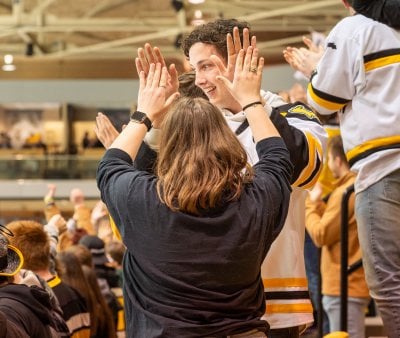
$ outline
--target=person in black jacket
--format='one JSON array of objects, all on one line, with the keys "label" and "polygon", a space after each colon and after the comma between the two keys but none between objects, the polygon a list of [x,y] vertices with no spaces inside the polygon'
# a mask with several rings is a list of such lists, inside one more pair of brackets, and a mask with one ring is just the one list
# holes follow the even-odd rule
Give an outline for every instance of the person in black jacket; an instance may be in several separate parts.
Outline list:
[{"label": "person in black jacket", "polygon": [[29,338],[29,336],[17,326],[14,322],[10,321],[2,311],[0,311],[0,338]]},{"label": "person in black jacket", "polygon": [[[57,325],[52,314],[52,307],[49,295],[45,290],[35,286],[28,287],[27,285],[14,283],[14,278],[18,278],[18,274],[23,264],[23,258],[22,254],[16,247],[9,245],[5,236],[1,232],[4,226],[0,226],[0,313],[7,326],[0,325],[0,338],[4,333],[7,328],[7,337],[12,337],[11,332],[14,332],[15,326],[22,332],[19,337],[43,338],[52,337],[57,334],[56,329]],[[13,234],[6,230],[8,235]]]},{"label": "person in black jacket", "polygon": [[[293,171],[287,149],[260,102],[260,88],[263,59],[258,57],[258,50],[250,47],[238,55],[234,81],[219,78],[234,94],[244,109],[257,146],[260,161],[251,169],[247,162],[247,154],[217,108],[202,98],[182,98],[170,109],[169,105],[178,95],[166,96],[167,69],[159,64],[152,64],[147,78],[141,72],[137,113],[132,114],[131,121],[108,149],[99,165],[97,179],[101,195],[118,227],[127,249],[124,259],[124,293],[127,333],[131,337],[197,337],[228,336],[265,337],[269,324],[261,318],[265,311],[264,289],[261,277],[261,264],[273,241],[282,229],[287,213],[291,188],[289,182]],[[162,123],[160,144],[155,175],[131,166],[146,132],[155,122]]]}]

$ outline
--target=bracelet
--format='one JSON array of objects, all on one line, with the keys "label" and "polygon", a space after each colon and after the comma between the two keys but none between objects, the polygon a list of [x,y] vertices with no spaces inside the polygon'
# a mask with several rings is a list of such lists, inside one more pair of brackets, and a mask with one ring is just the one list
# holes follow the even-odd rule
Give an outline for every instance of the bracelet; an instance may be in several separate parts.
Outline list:
[{"label": "bracelet", "polygon": [[248,108],[258,105],[262,105],[262,102],[260,101],[257,101],[253,102],[244,106],[242,109],[244,111]]}]

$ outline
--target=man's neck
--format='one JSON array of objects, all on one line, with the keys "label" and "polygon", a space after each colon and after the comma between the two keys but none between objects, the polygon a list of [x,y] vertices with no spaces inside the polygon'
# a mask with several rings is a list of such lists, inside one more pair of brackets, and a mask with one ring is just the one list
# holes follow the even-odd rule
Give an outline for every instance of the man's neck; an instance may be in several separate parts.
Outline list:
[{"label": "man's neck", "polygon": [[36,274],[40,276],[40,277],[46,281],[47,281],[54,277],[54,275],[49,272],[51,271],[47,270],[39,270],[35,271]]}]

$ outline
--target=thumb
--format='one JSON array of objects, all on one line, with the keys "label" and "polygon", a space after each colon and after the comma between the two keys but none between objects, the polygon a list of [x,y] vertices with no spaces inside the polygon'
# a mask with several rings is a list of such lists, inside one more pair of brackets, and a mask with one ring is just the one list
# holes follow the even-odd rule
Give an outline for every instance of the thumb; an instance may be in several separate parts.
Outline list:
[{"label": "thumb", "polygon": [[232,83],[226,78],[222,76],[217,76],[216,79],[222,83],[227,89],[232,90]]},{"label": "thumb", "polygon": [[165,103],[164,108],[166,108],[170,106],[174,101],[180,97],[180,93],[178,92],[176,92],[174,93],[168,97],[168,98]]}]

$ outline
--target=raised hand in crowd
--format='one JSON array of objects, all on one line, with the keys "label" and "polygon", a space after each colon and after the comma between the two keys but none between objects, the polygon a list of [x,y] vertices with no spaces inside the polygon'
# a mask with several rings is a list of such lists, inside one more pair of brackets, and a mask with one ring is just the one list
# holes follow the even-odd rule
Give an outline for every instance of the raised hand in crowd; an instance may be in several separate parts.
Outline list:
[{"label": "raised hand in crowd", "polygon": [[[241,49],[236,58],[233,79],[231,80],[226,76],[218,76],[217,79],[223,82],[227,88],[235,98],[241,105],[242,107],[251,102],[260,101],[260,94],[262,74],[264,62],[264,58],[258,56],[258,49],[250,46],[245,50]],[[212,55],[211,59],[219,69],[221,74],[223,74],[225,67],[222,60],[217,55]]]},{"label": "raised hand in crowd", "polygon": [[249,46],[256,47],[256,36],[252,36],[250,40],[250,34],[248,28],[244,28],[242,33],[243,35],[243,41],[241,41],[239,27],[234,27],[232,34],[227,34],[227,66],[223,68],[222,73],[228,74],[228,78],[232,81],[233,77],[236,64],[236,59],[239,52],[242,49],[246,51]]},{"label": "raised hand in crowd", "polygon": [[153,48],[149,43],[146,43],[143,48],[138,48],[138,55],[135,60],[136,68],[139,75],[143,71],[146,77],[149,73],[151,63],[152,64],[160,63],[162,67],[166,67],[168,71],[167,74],[168,74],[167,79],[165,86],[166,92],[166,96],[168,97],[178,91],[179,85],[178,77],[178,73],[176,69],[175,64],[171,64],[168,68],[164,58],[158,46]]},{"label": "raised hand in crowd", "polygon": [[303,74],[308,78],[310,78],[312,73],[315,69],[317,64],[321,58],[323,54],[324,50],[323,46],[318,46],[312,42],[312,40],[306,37],[303,37],[303,41],[307,48],[303,47],[299,48],[289,46],[283,51],[283,55],[285,59],[293,69],[299,71]]},{"label": "raised hand in crowd", "polygon": [[94,129],[96,136],[106,149],[108,149],[119,134],[119,133],[110,120],[106,115],[100,112],[99,112],[96,118],[96,125]]},{"label": "raised hand in crowd", "polygon": [[167,90],[168,82],[170,78],[167,68],[160,63],[155,64],[153,62],[150,66],[147,76],[143,70],[139,74],[140,83],[137,104],[137,109],[142,112],[145,112],[153,123],[162,120],[166,112],[173,102],[180,94],[176,91],[171,93]]}]

